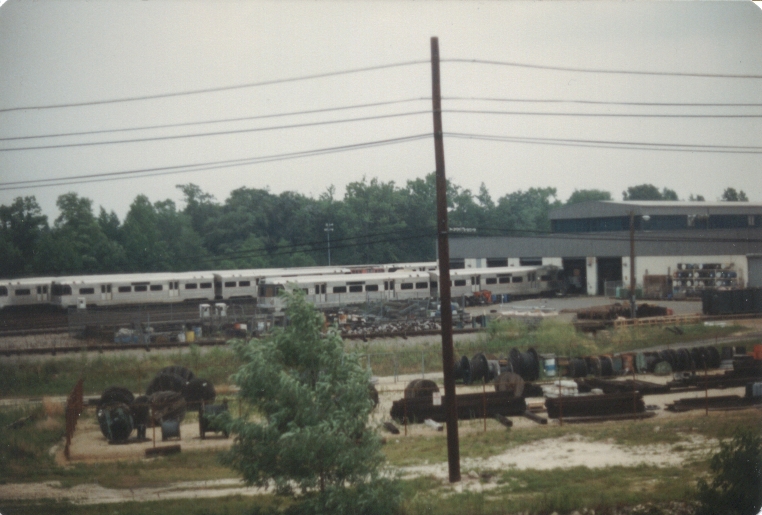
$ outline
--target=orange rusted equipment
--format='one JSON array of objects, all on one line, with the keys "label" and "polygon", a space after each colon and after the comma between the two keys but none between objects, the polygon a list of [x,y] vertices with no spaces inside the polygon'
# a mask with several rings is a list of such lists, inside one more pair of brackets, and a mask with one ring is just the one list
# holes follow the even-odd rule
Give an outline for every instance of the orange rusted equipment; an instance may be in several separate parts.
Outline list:
[{"label": "orange rusted equipment", "polygon": [[474,305],[486,305],[491,304],[492,295],[489,290],[482,290],[480,291],[474,292],[473,297],[474,301]]}]

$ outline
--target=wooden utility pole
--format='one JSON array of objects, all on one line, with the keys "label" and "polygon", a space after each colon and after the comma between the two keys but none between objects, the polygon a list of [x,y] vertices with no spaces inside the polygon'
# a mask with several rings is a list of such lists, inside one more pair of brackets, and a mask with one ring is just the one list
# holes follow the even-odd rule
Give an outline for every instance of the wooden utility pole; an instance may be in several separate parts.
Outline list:
[{"label": "wooden utility pole", "polygon": [[438,247],[440,306],[442,333],[442,353],[444,377],[444,406],[446,419],[449,475],[450,483],[461,481],[459,457],[459,447],[457,413],[454,377],[454,362],[449,254],[446,184],[442,127],[438,37],[431,37],[432,92],[436,174]]}]

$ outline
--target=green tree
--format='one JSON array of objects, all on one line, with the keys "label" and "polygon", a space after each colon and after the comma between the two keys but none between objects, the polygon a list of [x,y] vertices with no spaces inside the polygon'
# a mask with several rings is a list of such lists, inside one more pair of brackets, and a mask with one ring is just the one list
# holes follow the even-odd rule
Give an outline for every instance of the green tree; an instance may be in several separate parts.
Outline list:
[{"label": "green tree", "polygon": [[291,497],[301,505],[300,513],[391,513],[398,503],[399,495],[396,483],[383,477],[380,468],[384,459],[380,450],[381,442],[376,432],[368,428],[368,418],[373,406],[369,396],[369,375],[359,364],[358,356],[345,353],[342,340],[334,329],[324,330],[324,317],[299,294],[286,296],[288,326],[261,340],[239,341],[232,344],[243,365],[233,377],[243,401],[254,408],[258,416],[227,417],[224,422],[235,438],[232,448],[223,455],[223,462],[241,473],[247,485],[274,485],[277,494]]},{"label": "green tree", "polygon": [[736,191],[734,188],[729,187],[725,189],[720,200],[725,201],[735,201],[748,202],[748,198],[743,190]]},{"label": "green tree", "polygon": [[715,475],[709,484],[703,478],[698,482],[699,500],[703,503],[698,515],[757,515],[762,507],[762,437],[758,431],[739,430],[730,441],[720,443],[720,451],[711,458],[710,469]]},{"label": "green tree", "polygon": [[588,189],[578,190],[576,188],[567,201],[565,205],[570,205],[583,202],[594,201],[611,201],[612,199],[611,193],[607,191],[595,189]]},{"label": "green tree", "polygon": [[8,206],[4,205],[0,206],[0,276],[7,277],[33,272],[32,265],[36,249],[40,239],[48,230],[47,216],[43,215],[35,197],[18,197]]},{"label": "green tree", "polygon": [[651,184],[643,184],[641,185],[628,187],[628,188],[623,194],[623,200],[627,201],[644,200],[653,200],[657,201],[662,200],[678,200],[678,196],[675,191],[665,187],[660,192],[657,187]]},{"label": "green tree", "polygon": [[545,232],[550,230],[549,210],[560,207],[561,203],[555,198],[556,188],[531,188],[525,191],[518,191],[510,193],[500,198],[496,207],[495,221],[497,226],[504,231],[512,231],[512,230]]},{"label": "green tree", "polygon": [[701,202],[705,201],[705,199],[703,195],[696,195],[690,194],[688,201],[694,201]]}]

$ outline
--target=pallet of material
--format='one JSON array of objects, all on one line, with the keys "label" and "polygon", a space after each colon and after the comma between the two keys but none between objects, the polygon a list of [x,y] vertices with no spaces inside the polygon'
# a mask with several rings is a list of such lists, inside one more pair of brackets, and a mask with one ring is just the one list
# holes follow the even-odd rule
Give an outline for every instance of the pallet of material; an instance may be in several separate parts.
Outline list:
[{"label": "pallet of material", "polygon": [[755,398],[743,397],[736,395],[729,395],[727,396],[721,396],[702,398],[685,398],[676,400],[673,404],[667,405],[665,409],[674,412],[683,412],[693,410],[708,409],[713,410],[736,409],[741,409],[754,406],[762,403],[762,397]]}]

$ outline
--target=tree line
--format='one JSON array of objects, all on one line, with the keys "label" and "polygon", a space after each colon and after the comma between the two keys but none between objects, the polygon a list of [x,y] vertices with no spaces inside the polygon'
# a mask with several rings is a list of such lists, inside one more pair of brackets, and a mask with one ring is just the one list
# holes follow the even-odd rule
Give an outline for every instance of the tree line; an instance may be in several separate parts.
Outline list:
[{"label": "tree line", "polygon": [[[316,198],[294,192],[272,193],[266,189],[242,187],[233,191],[222,203],[194,184],[177,185],[183,196],[182,210],[170,199],[152,202],[144,195],[136,196],[123,220],[101,207],[96,215],[92,200],[72,192],[57,197],[58,216],[51,224],[33,196],[19,197],[8,205],[0,205],[0,278],[32,276],[311,266],[327,265],[329,237],[332,265],[349,264],[430,261],[436,260],[436,192],[434,173],[399,185],[374,179],[350,183],[341,199],[332,186]],[[556,188],[534,188],[512,192],[494,200],[483,183],[476,193],[449,182],[448,187],[449,224],[454,233],[463,228],[482,235],[501,235],[542,233],[550,230],[549,211],[560,206],[592,200],[613,200],[609,192],[595,189],[575,190],[565,203],[558,199]],[[623,200],[678,200],[675,191],[645,184],[629,187],[623,194]],[[721,199],[729,201],[748,201],[744,192],[727,187]],[[704,200],[692,195],[689,200]]]}]

